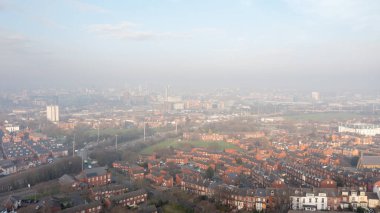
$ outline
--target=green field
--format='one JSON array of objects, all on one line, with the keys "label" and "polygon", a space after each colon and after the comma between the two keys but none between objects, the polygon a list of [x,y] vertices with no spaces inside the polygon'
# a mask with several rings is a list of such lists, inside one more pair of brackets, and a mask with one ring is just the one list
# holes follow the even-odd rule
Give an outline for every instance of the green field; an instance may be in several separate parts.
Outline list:
[{"label": "green field", "polygon": [[325,113],[309,113],[305,114],[289,115],[284,116],[285,120],[298,121],[305,121],[309,120],[312,121],[325,122],[337,120],[338,121],[342,121],[351,119],[355,119],[363,117],[363,115],[358,114],[354,113],[342,112],[327,112]]},{"label": "green field", "polygon": [[183,207],[176,204],[168,204],[163,207],[163,212],[166,213],[186,213],[186,209]]},{"label": "green field", "polygon": [[228,150],[229,148],[234,149],[241,150],[239,147],[233,144],[221,141],[219,142],[214,142],[194,141],[184,141],[172,140],[168,140],[153,145],[148,147],[147,147],[140,152],[142,154],[152,154],[155,150],[166,149],[164,148],[169,148],[170,146],[177,149],[181,149],[181,147],[185,147],[204,148],[209,148],[214,149],[218,151],[222,151],[227,148]]}]

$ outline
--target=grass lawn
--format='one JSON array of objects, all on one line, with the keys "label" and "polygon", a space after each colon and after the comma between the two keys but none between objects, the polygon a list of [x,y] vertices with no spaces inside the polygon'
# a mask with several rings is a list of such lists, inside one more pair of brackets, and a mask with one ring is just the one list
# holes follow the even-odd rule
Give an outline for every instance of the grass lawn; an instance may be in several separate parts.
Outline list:
[{"label": "grass lawn", "polygon": [[364,116],[362,115],[353,113],[343,112],[327,112],[325,113],[310,113],[304,114],[290,115],[284,116],[285,119],[295,121],[299,121],[306,120],[323,122],[334,121],[332,120],[342,121],[351,119],[360,118]]},{"label": "grass lawn", "polygon": [[188,146],[194,147],[197,148],[206,148],[211,146],[217,150],[218,151],[222,151],[227,148],[235,149],[239,151],[241,150],[239,147],[233,144],[222,141],[218,142],[214,142],[194,141],[184,141],[172,140],[168,140],[153,145],[148,147],[147,147],[140,152],[142,154],[151,154],[156,150],[172,147],[177,149],[181,149],[181,147]]},{"label": "grass lawn", "polygon": [[176,204],[168,204],[163,207],[163,212],[166,213],[185,213],[186,211],[186,209],[181,206],[180,206]]}]

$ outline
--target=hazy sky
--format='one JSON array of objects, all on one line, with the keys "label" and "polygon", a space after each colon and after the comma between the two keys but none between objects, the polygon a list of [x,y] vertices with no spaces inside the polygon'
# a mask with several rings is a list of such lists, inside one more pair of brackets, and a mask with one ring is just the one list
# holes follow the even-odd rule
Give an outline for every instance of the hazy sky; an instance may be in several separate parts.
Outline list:
[{"label": "hazy sky", "polygon": [[164,84],[194,86],[199,85],[220,86],[225,84],[232,86],[310,88],[380,88],[380,0],[151,0],[89,1],[64,0],[60,1],[16,0],[0,0],[0,88],[12,87],[85,86],[136,84]]}]

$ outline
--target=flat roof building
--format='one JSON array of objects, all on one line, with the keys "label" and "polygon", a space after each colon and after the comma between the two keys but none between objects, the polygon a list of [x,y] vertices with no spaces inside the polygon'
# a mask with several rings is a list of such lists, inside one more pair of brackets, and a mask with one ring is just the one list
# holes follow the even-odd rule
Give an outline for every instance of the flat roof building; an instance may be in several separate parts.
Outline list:
[{"label": "flat roof building", "polygon": [[349,124],[339,125],[339,127],[338,131],[344,133],[353,133],[361,135],[370,136],[374,136],[378,134],[380,134],[380,125],[369,124],[359,123],[355,123],[353,124]]}]

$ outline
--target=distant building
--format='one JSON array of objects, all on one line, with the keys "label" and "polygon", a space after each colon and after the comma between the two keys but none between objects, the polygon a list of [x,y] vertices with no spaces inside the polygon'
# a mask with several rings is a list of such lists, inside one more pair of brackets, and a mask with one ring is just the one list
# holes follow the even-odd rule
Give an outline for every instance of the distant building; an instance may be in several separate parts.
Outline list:
[{"label": "distant building", "polygon": [[260,119],[261,122],[268,123],[272,123],[284,121],[284,118],[282,117],[264,117]]},{"label": "distant building", "polygon": [[5,126],[5,128],[7,131],[13,133],[11,132],[16,132],[20,130],[19,126],[18,125],[8,124],[3,125]]},{"label": "distant building", "polygon": [[380,125],[369,124],[359,123],[356,123],[352,124],[348,124],[340,125],[338,131],[340,132],[353,133],[361,135],[370,136],[374,136],[378,134],[380,134]]},{"label": "distant building", "polygon": [[176,102],[175,104],[174,102],[172,108],[175,110],[182,110],[186,107],[185,106],[183,102]]},{"label": "distant building", "polygon": [[320,93],[318,92],[312,92],[311,95],[313,101],[319,101],[320,99]]},{"label": "distant building", "polygon": [[0,163],[0,175],[9,175],[17,172],[17,168],[15,164],[11,161],[9,160],[1,160]]},{"label": "distant building", "polygon": [[48,105],[46,109],[47,119],[50,121],[55,122],[59,122],[59,109],[58,105]]}]

